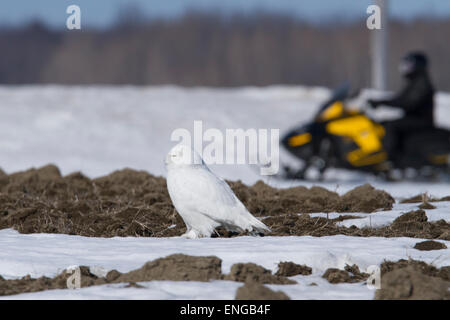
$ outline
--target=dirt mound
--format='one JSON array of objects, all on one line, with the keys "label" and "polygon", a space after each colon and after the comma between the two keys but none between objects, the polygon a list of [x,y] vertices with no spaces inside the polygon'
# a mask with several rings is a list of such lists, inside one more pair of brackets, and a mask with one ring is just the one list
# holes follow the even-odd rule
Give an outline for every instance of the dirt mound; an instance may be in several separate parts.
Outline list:
[{"label": "dirt mound", "polygon": [[259,283],[248,281],[241,287],[237,289],[235,300],[290,300],[290,298],[284,293],[280,291],[274,291]]},{"label": "dirt mound", "polygon": [[360,281],[366,281],[369,276],[369,274],[361,272],[359,268],[356,264],[351,265],[353,266],[347,265],[346,265],[344,269],[351,274],[353,279]]},{"label": "dirt mound", "polygon": [[7,185],[9,182],[9,178],[7,174],[1,169],[0,170],[0,189],[4,187],[3,186]]},{"label": "dirt mound", "polygon": [[420,242],[415,244],[414,248],[418,250],[427,251],[436,250],[447,249],[447,246],[443,243],[435,241],[429,240],[427,241]]},{"label": "dirt mound", "polygon": [[166,187],[165,178],[155,177],[145,172],[127,169],[115,172],[108,176],[92,180],[79,173],[74,173],[63,178],[56,167],[50,165],[39,169],[31,169],[24,172],[15,173],[8,176],[8,183],[0,185],[0,228],[12,227],[23,233],[61,233],[88,236],[104,237],[121,236],[173,236],[182,234],[185,229],[184,224],[173,208]]},{"label": "dirt mound", "polygon": [[262,221],[272,229],[271,235],[276,236],[283,236],[287,235],[298,236],[320,236],[341,235],[370,237],[374,236],[379,237],[408,237],[430,239],[435,239],[450,240],[450,224],[443,220],[432,222],[428,222],[425,212],[421,210],[406,213],[398,218],[390,225],[384,227],[374,228],[366,227],[362,228],[358,228],[354,226],[348,227],[339,226],[335,223],[347,219],[360,218],[353,216],[345,216],[334,219],[329,219],[322,217],[312,217],[307,214],[298,215],[294,214],[268,217]]},{"label": "dirt mound", "polygon": [[232,266],[229,274],[224,276],[223,279],[232,281],[245,282],[249,281],[254,282],[265,284],[296,284],[296,282],[285,277],[280,275],[273,275],[270,270],[265,269],[261,266],[251,263],[239,263]]},{"label": "dirt mound", "polygon": [[322,276],[322,278],[326,279],[329,282],[334,284],[339,283],[352,282],[351,279],[351,275],[347,272],[346,271],[335,268],[328,268]]},{"label": "dirt mound", "polygon": [[292,262],[280,262],[278,265],[278,269],[275,275],[280,276],[289,277],[297,275],[308,275],[312,274],[312,268],[309,267],[305,265],[299,265]]},{"label": "dirt mound", "polygon": [[436,209],[436,206],[435,206],[428,202],[425,202],[423,203],[418,206],[420,208],[418,209],[427,210]]},{"label": "dirt mound", "polygon": [[419,203],[424,202],[422,203],[431,202],[435,202],[450,201],[450,196],[446,196],[441,198],[432,198],[430,197],[426,194],[419,194],[413,197],[404,199],[399,202],[402,203]]},{"label": "dirt mound", "polygon": [[448,290],[450,286],[450,282],[446,283],[435,278],[427,276],[412,268],[412,266],[404,269],[392,271],[384,276],[381,281],[381,289],[377,290],[375,297],[375,299],[380,300],[450,300],[450,294]]},{"label": "dirt mound", "polygon": [[437,274],[437,277],[439,277],[447,281],[450,281],[450,266],[445,266],[440,268]]},{"label": "dirt mound", "polygon": [[450,299],[450,292],[448,291],[450,287],[450,267],[446,267],[439,269],[420,261],[408,260],[401,260],[397,262],[384,262],[381,266],[381,288],[376,291],[375,299],[384,300],[400,299],[423,300],[446,300]]},{"label": "dirt mound", "polygon": [[[54,289],[68,289],[67,282],[69,278],[74,272],[65,271],[53,278],[46,277],[32,278],[29,275],[17,280],[5,280],[0,275],[0,296],[31,292],[35,292]],[[81,283],[81,287],[87,287],[95,285],[99,285],[107,283],[106,279],[98,277],[90,272],[90,268],[85,266],[80,266]]]},{"label": "dirt mound", "polygon": [[[94,270],[94,274],[89,267],[84,266],[80,266],[80,286],[83,288],[98,285],[114,283],[126,283],[130,286],[138,288],[143,288],[138,282],[161,280],[180,281],[199,281],[206,282],[212,280],[228,280],[240,282],[250,282],[250,285],[245,284],[242,294],[255,296],[254,299],[258,299],[257,292],[253,292],[257,284],[295,284],[296,282],[280,275],[272,275],[271,271],[252,263],[241,263],[233,265],[229,274],[225,275],[221,272],[222,260],[214,256],[200,257],[181,254],[174,254],[169,256],[150,261],[145,264],[140,268],[126,273],[121,273],[116,270],[111,270],[104,276],[99,276]],[[75,272],[66,270],[53,278],[46,277],[34,278],[26,276],[21,279],[13,280],[6,280],[0,276],[0,296],[5,295],[11,295],[28,292],[34,292],[53,289],[68,289],[67,281]],[[271,295],[273,299],[284,297],[278,293],[273,293],[276,295]],[[264,289],[261,293],[264,296],[270,292]]]},{"label": "dirt mound", "polygon": [[[124,283],[129,282],[128,286],[140,287],[136,282],[159,280],[184,281],[208,281],[222,278],[221,267],[221,260],[215,256],[205,257],[201,257],[189,256],[181,254],[175,254],[148,262],[141,268],[125,273],[121,273],[116,270],[112,270],[107,273],[105,277],[100,277],[92,273],[89,267],[83,266],[80,267],[80,283],[81,287],[86,287],[111,283]],[[5,295],[10,295],[27,292],[34,292],[53,289],[68,289],[67,280],[74,274],[73,270],[69,272],[65,271],[53,278],[44,277],[36,278],[32,278],[28,276],[15,280],[5,280],[0,275],[0,296]]]},{"label": "dirt mound", "polygon": [[148,262],[141,268],[118,276],[114,281],[117,282],[134,282],[158,280],[187,281],[207,281],[221,278],[221,265],[222,261],[218,258],[214,256],[208,257],[197,257],[180,254],[175,254],[167,257]]},{"label": "dirt mound", "polygon": [[124,287],[126,288],[144,288],[144,286],[142,286],[134,282],[131,282]]},{"label": "dirt mound", "polygon": [[421,210],[417,210],[406,213],[395,219],[392,224],[389,228],[396,234],[403,236],[410,237],[434,239],[440,238],[441,239],[448,240],[448,235],[444,234],[450,229],[450,224],[443,220],[438,221],[430,223],[426,215],[425,211]]},{"label": "dirt mound", "polygon": [[429,202],[432,201],[439,201],[439,199],[431,198],[425,193],[424,194],[420,194],[410,198],[404,199],[399,203],[422,203],[418,206],[419,208],[420,209],[425,210],[436,209],[436,206],[435,206]]},{"label": "dirt mound", "polygon": [[319,217],[313,218],[306,214],[301,215],[293,214],[276,217],[271,217],[264,219],[264,223],[270,227],[272,231],[271,235],[277,236],[286,235],[295,235],[299,236],[303,235],[320,236],[327,234],[338,234],[338,231],[332,222],[325,218]]},{"label": "dirt mound", "polygon": [[395,201],[390,195],[383,191],[378,190],[367,184],[356,188],[350,191],[341,197],[336,193],[320,187],[313,187],[309,189],[305,187],[301,186],[285,189],[276,189],[269,186],[259,180],[255,185],[248,187],[239,181],[237,182],[228,182],[233,190],[241,201],[246,205],[250,212],[258,216],[277,216],[281,214],[313,213],[316,212],[364,212],[369,213],[379,209],[387,210],[391,209]]},{"label": "dirt mound", "polygon": [[261,216],[274,216],[282,214],[305,212],[328,212],[335,211],[337,205],[339,201],[339,195],[335,193],[319,187],[314,187],[310,189],[301,186],[287,189],[275,189],[260,181],[249,187],[240,182],[233,182],[227,181],[236,195],[246,206],[251,213]]},{"label": "dirt mound", "polygon": [[334,219],[330,219],[322,217],[312,217],[308,214],[304,214],[300,215],[296,214],[292,214],[276,217],[269,217],[263,220],[271,229],[272,233],[269,235],[277,236],[292,235],[301,236],[305,235],[316,236],[324,236],[340,234],[349,234],[352,232],[347,228],[339,227],[334,223],[349,219],[361,218],[357,216],[350,216],[348,215],[339,217]]},{"label": "dirt mound", "polygon": [[418,194],[418,195],[408,198],[402,200],[399,202],[403,204],[406,203],[420,203],[424,202],[425,194]]},{"label": "dirt mound", "polygon": [[352,283],[364,281],[368,279],[369,275],[365,273],[361,273],[359,267],[356,265],[351,265],[353,266],[346,265],[345,270],[334,268],[330,268],[326,270],[322,277],[326,279],[329,282],[333,284],[342,283]]},{"label": "dirt mound", "polygon": [[[59,170],[54,164],[43,167],[7,175],[0,171],[0,229],[12,227],[23,233],[61,233],[75,235],[100,237],[129,236],[163,237],[178,236],[185,232],[185,225],[173,206],[167,191],[165,179],[144,172],[127,169],[114,172],[107,176],[91,180],[79,172],[62,177]],[[340,197],[337,193],[318,187],[307,188],[297,187],[286,189],[275,189],[260,181],[251,187],[238,182],[228,182],[237,195],[247,207],[251,213],[258,217],[270,217],[263,221],[274,230],[276,235],[307,234],[316,236],[335,234],[341,232],[334,225],[335,220],[311,220],[305,216],[296,219],[297,213],[362,211],[369,212],[380,209],[388,209],[392,207],[393,199],[383,191],[379,191],[368,185],[359,187]],[[223,236],[236,236],[226,232],[219,232]],[[353,218],[350,215],[339,219]]]},{"label": "dirt mound", "polygon": [[380,267],[382,276],[387,273],[399,269],[403,269],[411,266],[415,269],[428,276],[441,278],[446,281],[450,281],[450,266],[445,266],[440,269],[432,265],[426,263],[422,261],[412,260],[414,259],[406,260],[402,259],[396,262],[388,261],[383,262]]},{"label": "dirt mound", "polygon": [[375,188],[368,184],[365,184],[354,189],[342,196],[341,201],[342,207],[340,208],[340,212],[372,212],[378,209],[390,210],[395,202],[394,198],[390,195],[384,191],[375,189]]},{"label": "dirt mound", "polygon": [[406,225],[404,224],[409,224],[427,222],[428,219],[424,210],[418,210],[416,211],[411,211],[404,214],[395,219],[393,223],[393,226],[400,227]]}]

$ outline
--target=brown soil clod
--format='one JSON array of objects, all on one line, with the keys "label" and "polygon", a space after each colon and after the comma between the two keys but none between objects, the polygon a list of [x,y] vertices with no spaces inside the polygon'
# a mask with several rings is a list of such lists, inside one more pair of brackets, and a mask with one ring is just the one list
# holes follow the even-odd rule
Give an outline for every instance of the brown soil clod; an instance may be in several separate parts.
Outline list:
[{"label": "brown soil clod", "polygon": [[265,284],[296,284],[296,282],[287,278],[287,277],[279,275],[272,275],[271,271],[253,263],[239,263],[232,266],[229,274],[223,277],[224,280],[228,280],[242,282],[250,281]]},{"label": "brown soil clod", "polygon": [[238,198],[243,202],[250,212],[258,216],[276,216],[284,214],[294,214],[302,212],[328,212],[335,211],[340,199],[338,194],[319,187],[308,188],[301,186],[285,189],[280,189],[272,188],[260,180],[252,186],[246,186],[241,181],[233,182],[227,181]]},{"label": "brown soil clod", "polygon": [[121,275],[114,280],[114,282],[135,282],[159,280],[186,281],[201,281],[205,282],[211,280],[221,278],[221,265],[222,261],[218,258],[214,256],[208,257],[199,257],[189,256],[182,254],[175,254],[148,262],[144,266],[140,268]]},{"label": "brown soil clod", "polygon": [[408,260],[400,260],[396,262],[386,261],[381,266],[381,288],[376,291],[375,299],[384,300],[400,299],[404,300],[408,299],[415,300],[450,300],[450,266],[439,269],[422,261]]},{"label": "brown soil clod", "polygon": [[[125,273],[121,273],[116,270],[109,271],[105,277],[99,277],[90,272],[90,267],[80,266],[80,272],[81,288],[86,287],[111,283],[128,283],[128,287],[143,287],[136,283],[140,282],[158,280],[185,281],[201,281],[205,282],[222,278],[221,269],[221,260],[215,256],[205,257],[188,256],[183,254],[175,254],[148,262],[141,268]],[[34,292],[53,289],[68,289],[67,281],[73,272],[65,271],[53,278],[44,277],[36,278],[35,279],[28,276],[15,280],[6,280],[0,277],[0,296],[5,295],[10,295],[27,292]]]},{"label": "brown soil clod", "polygon": [[369,213],[379,209],[386,210],[391,209],[395,201],[389,194],[384,191],[378,190],[367,184],[356,188],[350,191],[341,197],[336,193],[320,187],[313,187],[309,189],[305,187],[301,186],[285,189],[276,189],[271,187],[259,180],[255,185],[248,187],[240,182],[228,182],[235,193],[243,202],[252,213],[261,216],[276,216],[282,214],[313,213],[316,212],[364,212]]},{"label": "brown soil clod", "polygon": [[286,294],[281,291],[274,291],[260,283],[256,282],[248,281],[241,287],[237,289],[235,299],[238,300],[291,300]]},{"label": "brown soil clod", "polygon": [[390,230],[395,233],[399,236],[413,237],[420,238],[435,239],[439,238],[445,240],[450,240],[448,232],[450,224],[443,220],[433,222],[429,222],[424,210],[417,210],[415,211],[408,212],[400,216],[394,220],[391,226],[389,226]]},{"label": "brown soil clod", "polygon": [[342,283],[352,283],[364,281],[368,279],[369,275],[370,274],[362,273],[357,265],[351,265],[353,266],[346,265],[344,270],[339,269],[335,268],[330,268],[326,270],[322,277],[326,279],[329,282],[333,284]]},{"label": "brown soil clod", "polygon": [[411,266],[415,269],[426,275],[433,277],[437,277],[450,282],[450,266],[445,266],[441,268],[438,268],[434,266],[421,261],[410,259],[408,260],[402,259],[395,262],[391,261],[386,261],[382,263],[380,267],[382,276],[387,273],[398,269],[402,269]]},{"label": "brown soil clod", "polygon": [[450,227],[450,224],[444,220],[429,222],[425,213],[423,210],[417,210],[415,211],[407,212],[394,220],[392,224],[388,227],[390,232],[399,236],[418,238],[450,240],[450,234],[448,231]]},{"label": "brown soil clod", "polygon": [[312,273],[312,268],[309,267],[305,265],[299,265],[292,262],[280,262],[278,265],[278,269],[275,275],[280,276],[289,277],[297,275],[311,275]]},{"label": "brown soil clod", "polygon": [[[49,165],[38,169],[32,169],[7,175],[0,172],[0,229],[13,228],[22,233],[54,233],[98,237],[129,236],[162,237],[178,236],[185,232],[185,225],[173,206],[167,191],[165,179],[144,172],[127,169],[114,172],[107,176],[91,180],[78,172],[63,177],[56,166]],[[282,236],[297,235],[326,236],[340,234],[356,236],[403,236],[432,239],[450,240],[449,224],[443,220],[435,222],[413,221],[401,224],[399,220],[391,226],[380,228],[348,228],[336,226],[336,222],[356,217],[349,215],[345,215],[335,219],[329,219],[321,217],[310,217],[308,213],[317,212],[371,212],[382,209],[390,209],[395,201],[388,194],[369,185],[360,186],[342,196],[320,187],[305,188],[300,186],[286,189],[275,189],[260,181],[252,186],[247,186],[239,182],[227,182],[253,215],[261,218],[273,231],[270,235]],[[231,233],[218,228],[217,235],[224,237],[242,236],[247,234]]]},{"label": "brown soil clod", "polygon": [[419,203],[423,202],[424,196],[424,194],[418,194],[418,195],[408,198],[406,198],[400,201],[400,203],[404,204],[409,203]]},{"label": "brown soil clod", "polygon": [[425,210],[429,209],[428,210],[436,209],[436,206],[435,206],[428,202],[425,202],[419,205],[419,209]]},{"label": "brown soil clod", "polygon": [[392,271],[384,276],[381,281],[381,289],[377,290],[375,299],[380,300],[392,300],[396,299],[407,300],[450,300],[449,283],[445,283],[435,278],[423,274],[411,267],[405,269]]},{"label": "brown soil clod", "polygon": [[[296,282],[280,275],[272,275],[271,271],[252,263],[241,263],[233,265],[229,274],[224,276],[221,272],[222,260],[214,256],[200,257],[181,254],[174,254],[169,256],[150,261],[145,264],[140,268],[126,273],[121,273],[116,270],[111,270],[103,277],[97,276],[91,272],[89,267],[80,266],[81,282],[81,288],[97,285],[116,283],[126,283],[128,287],[142,288],[139,282],[168,280],[171,281],[199,281],[206,282],[212,280],[228,280],[240,282],[247,282],[263,284],[296,284]],[[73,271],[65,271],[52,278],[45,277],[35,278],[28,276],[15,280],[5,280],[0,275],[0,296],[5,295],[11,295],[28,292],[34,292],[53,289],[68,289],[67,282]]]},{"label": "brown soil clod", "polygon": [[350,282],[351,277],[349,273],[343,270],[342,270],[335,268],[328,268],[322,276],[322,278],[326,279],[329,282],[335,284],[337,283]]},{"label": "brown soil clod", "polygon": [[[46,277],[32,278],[28,275],[20,279],[12,280],[6,280],[0,277],[0,296],[7,295],[12,295],[27,292],[35,292],[54,289],[68,289],[67,282],[69,278],[74,272],[65,271],[53,278]],[[97,277],[89,271],[89,267],[84,266],[80,266],[81,282],[81,287],[86,287],[95,285],[99,285],[107,283],[105,279]]]},{"label": "brown soil clod", "polygon": [[176,236],[182,234],[185,230],[184,224],[180,217],[175,213],[166,188],[165,178],[155,177],[145,172],[126,169],[114,172],[108,176],[92,180],[79,173],[74,173],[62,178],[57,167],[50,165],[45,167],[16,173],[9,175],[7,184],[0,183],[0,229],[12,227],[22,233],[61,233],[88,236],[104,237],[123,236]]},{"label": "brown soil clod", "polygon": [[368,279],[369,275],[369,274],[361,272],[359,268],[356,264],[351,265],[353,266],[346,265],[344,269],[348,272],[352,274],[352,278],[355,280],[360,281],[364,281]]},{"label": "brown soil clod", "polygon": [[127,288],[143,288],[145,287],[134,282],[130,282],[124,287]]},{"label": "brown soil clod", "polygon": [[433,202],[437,202],[450,201],[450,196],[446,196],[441,198],[432,198],[430,197],[426,194],[419,194],[415,196],[410,198],[403,199],[400,203],[419,203],[424,202],[422,203]]},{"label": "brown soil clod", "polygon": [[342,234],[347,228],[338,227],[335,223],[343,220],[357,218],[353,216],[347,216],[334,219],[329,219],[322,217],[312,217],[308,214],[297,215],[297,214],[284,215],[286,216],[270,217],[264,219],[264,222],[271,227],[272,231],[271,235],[278,236],[292,235],[301,236],[305,235],[316,236],[320,236]]},{"label": "brown soil clod", "polygon": [[414,248],[418,250],[427,251],[436,250],[447,249],[447,246],[443,243],[431,240],[429,240],[427,241],[419,242],[415,244]]},{"label": "brown soil clod", "polygon": [[112,282],[116,280],[116,279],[120,277],[121,273],[116,270],[112,270],[108,272],[105,278],[107,282]]},{"label": "brown soil clod", "polygon": [[7,174],[1,169],[0,170],[0,190],[4,186],[8,184],[9,184],[9,178]]},{"label": "brown soil clod", "polygon": [[411,211],[404,214],[395,219],[393,223],[393,226],[402,226],[405,224],[418,223],[427,222],[428,220],[425,211],[421,210],[416,210],[418,211]]},{"label": "brown soil clod", "polygon": [[343,206],[339,212],[373,212],[378,209],[388,210],[392,209],[393,204],[395,203],[395,199],[385,191],[375,189],[375,188],[368,184],[365,184],[354,189],[350,191],[343,195],[341,201]]}]

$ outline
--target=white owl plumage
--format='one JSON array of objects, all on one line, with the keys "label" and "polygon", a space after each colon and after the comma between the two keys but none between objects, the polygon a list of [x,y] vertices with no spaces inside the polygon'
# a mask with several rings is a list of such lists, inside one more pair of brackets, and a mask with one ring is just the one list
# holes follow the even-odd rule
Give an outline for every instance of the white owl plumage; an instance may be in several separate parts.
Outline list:
[{"label": "white owl plumage", "polygon": [[165,162],[167,170],[167,188],[173,204],[185,223],[188,231],[182,236],[189,238],[210,237],[217,227],[222,226],[231,231],[241,232],[245,231],[262,233],[271,231],[268,227],[249,213],[246,208],[233,192],[226,182],[211,172],[198,153],[186,145],[177,145],[168,152]]}]

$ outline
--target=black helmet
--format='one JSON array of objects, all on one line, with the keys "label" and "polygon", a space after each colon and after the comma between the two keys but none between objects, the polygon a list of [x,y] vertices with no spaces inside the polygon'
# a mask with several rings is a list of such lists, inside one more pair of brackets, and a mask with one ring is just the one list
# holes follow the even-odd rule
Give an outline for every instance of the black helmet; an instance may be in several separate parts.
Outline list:
[{"label": "black helmet", "polygon": [[424,53],[420,52],[410,52],[402,58],[401,62],[399,66],[400,73],[405,76],[409,76],[417,73],[424,70],[428,67],[428,59],[426,55]]}]

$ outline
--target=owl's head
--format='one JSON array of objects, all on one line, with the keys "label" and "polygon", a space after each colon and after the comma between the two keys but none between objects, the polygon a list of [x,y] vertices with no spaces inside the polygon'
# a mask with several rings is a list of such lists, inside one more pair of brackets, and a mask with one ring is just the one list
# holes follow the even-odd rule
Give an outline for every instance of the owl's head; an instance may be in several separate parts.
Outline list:
[{"label": "owl's head", "polygon": [[179,144],[172,148],[166,156],[165,163],[167,167],[172,166],[182,166],[199,165],[203,165],[203,160],[201,156],[194,150],[189,146]]}]

